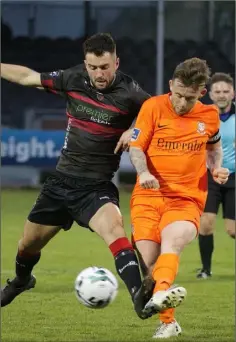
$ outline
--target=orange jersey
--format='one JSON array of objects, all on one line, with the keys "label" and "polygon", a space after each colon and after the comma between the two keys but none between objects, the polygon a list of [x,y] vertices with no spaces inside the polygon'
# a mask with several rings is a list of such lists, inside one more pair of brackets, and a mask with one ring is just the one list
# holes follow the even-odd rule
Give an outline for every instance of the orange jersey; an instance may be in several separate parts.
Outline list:
[{"label": "orange jersey", "polygon": [[220,123],[218,109],[213,105],[206,105],[198,101],[190,112],[185,115],[180,116],[175,113],[168,94],[153,97],[144,102],[137,119],[131,141],[130,146],[139,148],[145,152],[149,171],[157,178],[160,184],[160,190],[145,189],[141,188],[137,180],[132,196],[142,195],[153,196],[163,196],[174,197],[178,196],[190,198],[197,202],[202,211],[204,207],[207,193],[206,144],[216,142],[220,139],[219,132]]}]

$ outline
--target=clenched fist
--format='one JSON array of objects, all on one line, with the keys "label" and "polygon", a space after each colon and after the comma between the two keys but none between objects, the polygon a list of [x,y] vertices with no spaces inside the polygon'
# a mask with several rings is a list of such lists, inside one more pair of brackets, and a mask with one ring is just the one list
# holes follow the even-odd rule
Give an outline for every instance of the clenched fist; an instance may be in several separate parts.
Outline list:
[{"label": "clenched fist", "polygon": [[212,176],[215,182],[217,182],[219,184],[225,184],[227,182],[229,175],[229,170],[226,168],[221,167],[219,168],[214,169],[211,171],[212,175]]}]

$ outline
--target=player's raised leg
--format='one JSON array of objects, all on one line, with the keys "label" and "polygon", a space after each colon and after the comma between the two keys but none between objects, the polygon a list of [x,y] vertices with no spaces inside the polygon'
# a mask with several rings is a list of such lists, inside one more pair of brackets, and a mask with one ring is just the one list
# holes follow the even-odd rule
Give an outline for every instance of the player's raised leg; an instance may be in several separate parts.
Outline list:
[{"label": "player's raised leg", "polygon": [[[160,244],[150,240],[140,240],[135,243],[135,246],[138,252],[140,265],[146,265],[142,269],[145,271],[144,275],[148,280],[150,284],[151,279],[154,285],[155,283],[152,277],[152,272],[156,262],[160,254],[161,250]],[[181,328],[175,319],[174,314],[174,310],[172,307],[161,312],[159,316],[160,322],[152,338],[164,338],[173,336],[177,336],[181,334],[182,330]]]},{"label": "player's raised leg", "polygon": [[118,206],[112,203],[106,203],[101,207],[91,219],[89,223],[90,228],[93,230],[105,241],[114,257],[117,272],[125,284],[134,302],[135,309],[140,318],[144,319],[148,317],[147,315],[142,313],[143,306],[142,299],[142,293],[137,298],[137,292],[141,287],[142,284],[138,261],[134,250],[130,242],[126,236],[123,226],[123,220]]},{"label": "player's raised leg", "polygon": [[30,222],[28,219],[25,224],[23,235],[18,245],[18,251],[16,256],[15,265],[15,271],[16,275],[13,280],[7,280],[7,284],[1,291],[1,307],[5,306],[11,303],[14,299],[17,296],[21,293],[34,287],[36,283],[36,278],[32,274],[33,267],[39,262],[41,254],[41,249],[48,243],[50,239],[58,233],[60,229],[59,227],[51,226],[47,226]]},{"label": "player's raised leg", "polygon": [[[144,262],[152,271],[152,276],[155,282],[154,293],[152,297],[147,303],[144,310],[149,316],[159,312],[160,322],[152,338],[166,338],[180,335],[182,331],[174,316],[174,308],[183,302],[186,296],[186,292],[185,288],[178,286],[173,286],[178,270],[179,262],[179,257],[184,247],[196,237],[200,219],[200,211],[195,202],[181,198],[176,199],[157,197],[151,197],[141,196],[133,196],[131,203],[131,213],[133,229],[133,237],[136,246]],[[160,246],[159,251],[156,246],[156,254],[152,252],[155,245]]]},{"label": "player's raised leg", "polygon": [[174,281],[178,271],[179,263],[179,257],[185,246],[189,244],[196,236],[196,227],[194,223],[190,221],[176,221],[165,226],[161,233],[161,253],[153,269],[153,277],[156,282],[153,296],[147,304],[145,308],[148,312],[161,312],[169,308],[174,308],[180,305],[185,299],[187,292],[185,288],[178,286],[173,286]]}]

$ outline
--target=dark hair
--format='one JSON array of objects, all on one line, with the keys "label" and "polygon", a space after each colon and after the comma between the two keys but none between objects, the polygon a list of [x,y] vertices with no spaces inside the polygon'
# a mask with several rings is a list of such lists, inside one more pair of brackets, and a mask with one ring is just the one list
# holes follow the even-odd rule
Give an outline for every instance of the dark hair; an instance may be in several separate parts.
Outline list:
[{"label": "dark hair", "polygon": [[214,74],[213,74],[209,83],[209,87],[211,88],[213,84],[218,83],[216,82],[220,82],[222,81],[233,86],[234,86],[234,82],[232,76],[231,78],[230,74],[223,73],[219,72],[218,72]]},{"label": "dark hair", "polygon": [[211,72],[209,66],[208,66],[206,61],[198,58],[192,58],[186,60],[178,65],[174,71],[172,79],[179,79],[184,85],[188,87],[190,86],[198,88],[199,86],[207,84],[209,80]]},{"label": "dark hair", "polygon": [[115,42],[112,37],[109,33],[98,33],[88,38],[83,44],[84,57],[88,53],[92,53],[96,55],[97,56],[101,56],[106,52],[112,53],[116,52],[116,46]]}]

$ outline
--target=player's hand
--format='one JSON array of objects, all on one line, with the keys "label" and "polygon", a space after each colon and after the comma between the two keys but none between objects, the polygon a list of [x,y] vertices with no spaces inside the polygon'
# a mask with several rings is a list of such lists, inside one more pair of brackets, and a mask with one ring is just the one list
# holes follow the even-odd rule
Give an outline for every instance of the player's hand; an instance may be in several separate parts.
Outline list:
[{"label": "player's hand", "polygon": [[227,182],[229,175],[229,170],[226,168],[221,167],[219,168],[214,169],[211,171],[212,175],[212,176],[215,182],[217,182],[219,184],[225,184]]},{"label": "player's hand", "polygon": [[133,128],[124,132],[121,136],[118,142],[114,151],[115,155],[121,148],[122,150],[123,151],[128,151],[129,147],[129,143],[131,139],[133,132]]},{"label": "player's hand", "polygon": [[142,188],[147,189],[159,189],[160,187],[158,180],[149,172],[147,170],[139,175],[139,183]]}]

